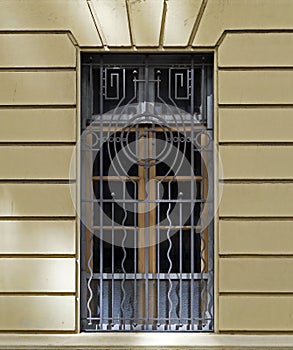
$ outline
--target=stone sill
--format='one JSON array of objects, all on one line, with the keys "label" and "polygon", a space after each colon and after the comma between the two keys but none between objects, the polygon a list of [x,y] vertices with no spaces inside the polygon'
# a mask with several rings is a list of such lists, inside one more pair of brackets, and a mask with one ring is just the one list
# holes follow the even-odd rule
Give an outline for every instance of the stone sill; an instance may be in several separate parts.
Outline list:
[{"label": "stone sill", "polygon": [[0,349],[123,349],[135,349],[150,348],[157,349],[161,348],[170,349],[195,349],[200,350],[207,349],[212,350],[225,349],[265,350],[280,349],[293,350],[293,335],[232,335],[210,334],[190,334],[158,333],[154,334],[150,333],[121,333],[95,334],[91,333],[71,334],[26,334],[6,333],[0,335]]}]

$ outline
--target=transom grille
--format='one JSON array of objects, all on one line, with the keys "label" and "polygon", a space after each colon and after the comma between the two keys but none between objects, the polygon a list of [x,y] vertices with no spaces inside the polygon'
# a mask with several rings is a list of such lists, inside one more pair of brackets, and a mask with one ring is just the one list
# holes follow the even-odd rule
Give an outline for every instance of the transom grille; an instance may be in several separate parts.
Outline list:
[{"label": "transom grille", "polygon": [[82,81],[81,194],[82,256],[81,262],[82,276],[81,327],[87,331],[211,331],[213,327],[213,164],[212,77],[212,60],[211,56],[184,55],[84,55],[82,61]]}]

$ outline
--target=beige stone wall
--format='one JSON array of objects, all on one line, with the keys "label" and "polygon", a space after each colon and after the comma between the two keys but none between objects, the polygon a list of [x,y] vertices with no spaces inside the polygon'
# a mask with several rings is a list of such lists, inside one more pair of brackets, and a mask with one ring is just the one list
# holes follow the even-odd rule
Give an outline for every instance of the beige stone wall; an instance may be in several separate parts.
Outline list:
[{"label": "beige stone wall", "polygon": [[293,153],[293,4],[292,0],[125,0],[2,0],[0,4],[0,140],[0,330],[15,332],[78,332],[78,282],[79,238],[78,225],[70,194],[68,179],[74,184],[76,175],[69,174],[70,157],[79,132],[79,51],[152,51],[193,51],[215,53],[215,136],[223,164],[223,172],[219,180],[224,186],[223,198],[216,217],[215,248],[216,283],[215,298],[216,332],[240,333],[245,332],[292,332],[293,285],[291,276],[293,271],[293,184],[293,168],[291,160]]},{"label": "beige stone wall", "polygon": [[14,32],[0,33],[1,54],[0,59],[0,137],[1,141],[0,154],[1,169],[0,174],[0,325],[1,331],[76,331],[76,259],[77,255],[76,244],[77,237],[76,232],[75,212],[71,198],[68,180],[75,181],[75,174],[69,172],[71,157],[76,138],[76,88],[77,84],[76,65],[76,49],[66,33]]},{"label": "beige stone wall", "polygon": [[292,134],[287,136],[286,129],[292,130],[286,118],[292,117],[293,61],[289,52],[292,48],[293,33],[272,32],[264,33],[226,33],[218,49],[219,117],[219,149],[223,164],[224,191],[219,213],[219,331],[292,331],[293,326],[289,310],[293,307],[291,279],[293,238],[293,228],[291,199],[293,194],[292,140]]}]

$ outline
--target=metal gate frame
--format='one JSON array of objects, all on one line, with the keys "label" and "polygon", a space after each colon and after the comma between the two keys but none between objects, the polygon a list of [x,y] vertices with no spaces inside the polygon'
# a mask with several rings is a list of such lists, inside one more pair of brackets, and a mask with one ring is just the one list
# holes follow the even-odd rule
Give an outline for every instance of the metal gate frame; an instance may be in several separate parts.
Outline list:
[{"label": "metal gate frame", "polygon": [[[169,55],[145,55],[85,54],[82,58],[82,80],[81,84],[82,98],[81,175],[82,179],[81,196],[81,330],[89,331],[213,331],[213,197],[213,114],[212,97],[213,93],[212,74],[213,60],[211,55]],[[130,273],[125,270],[126,248],[122,245],[124,255],[121,264],[122,271],[118,273],[113,265],[114,245],[112,249],[112,273],[103,271],[103,244],[99,244],[99,272],[94,271],[95,248],[94,243],[97,235],[102,243],[106,230],[111,230],[112,239],[115,231],[114,224],[114,203],[119,202],[126,213],[127,201],[124,197],[117,199],[113,191],[111,199],[96,198],[92,188],[92,181],[99,182],[99,192],[103,193],[104,174],[93,175],[94,160],[100,152],[99,165],[103,170],[103,157],[100,151],[105,144],[109,147],[110,137],[117,136],[117,132],[130,133],[133,128],[138,129],[137,143],[139,138],[140,128],[152,123],[152,129],[146,133],[151,134],[158,124],[162,131],[166,126],[171,138],[175,130],[187,139],[189,137],[193,148],[201,154],[201,168],[206,170],[201,175],[201,198],[183,199],[181,191],[176,199],[168,198],[165,202],[170,206],[172,202],[179,205],[180,216],[179,234],[180,238],[179,259],[179,272],[172,272],[172,262],[169,255],[172,245],[170,234],[170,226],[167,230],[167,239],[169,243],[167,258],[171,264],[167,272],[160,272],[160,268],[148,265],[151,260],[148,255],[157,256],[157,266],[160,260],[160,249],[145,247],[144,260],[144,268],[137,268],[138,246],[134,250],[134,270]],[[197,226],[191,214],[190,224],[191,266],[190,272],[183,272],[182,267],[182,232],[185,227],[182,223],[183,204],[200,202],[201,215],[204,211],[208,223]],[[166,107],[169,112],[165,115],[155,112],[155,105],[162,82],[161,71],[168,71],[168,94],[171,107]],[[133,316],[125,318],[126,284],[133,281]],[[138,197],[128,201],[138,208],[143,203],[148,206],[153,203],[160,208],[165,199],[151,198],[140,198],[137,192]],[[131,99],[125,104],[126,88],[126,79],[132,69],[135,96],[136,100]],[[194,270],[194,237],[198,231],[200,238],[200,272]],[[163,293],[169,305],[166,317],[160,314],[162,294],[160,290],[163,281],[168,281],[170,287]],[[144,178],[155,168],[150,157],[141,157],[145,163],[138,163],[139,172],[144,171]],[[110,229],[103,223],[103,203],[109,202],[112,208]],[[195,105],[195,69],[200,70],[200,106]],[[117,281],[120,286],[120,315],[114,317],[114,302],[117,292],[115,285]],[[178,125],[178,119],[164,121],[159,125],[162,117],[183,113],[183,127]],[[96,202],[100,203],[99,214],[100,226],[96,228],[94,215]],[[191,301],[184,300],[183,289],[184,281],[189,281],[188,294]],[[174,314],[174,297],[171,290],[177,280],[177,307]],[[144,294],[144,311],[136,312],[143,306],[138,305],[138,294]],[[149,242],[150,231],[148,222],[145,221],[145,240]],[[136,108],[135,119],[124,117],[130,114],[127,108]],[[118,174],[125,193],[127,173],[124,178]],[[194,288],[199,288],[198,296],[199,300],[196,306]],[[124,224],[122,228],[125,243],[127,233],[126,228]],[[162,229],[158,218],[156,222],[159,234]],[[113,311],[105,316],[105,305]],[[157,309],[154,313],[149,312],[149,304]],[[188,310],[183,312],[184,304],[188,303]],[[183,110],[175,102],[183,103]],[[113,109],[109,109],[113,102],[117,104]],[[137,221],[133,226],[139,231]],[[184,105],[191,109],[184,112]],[[129,101],[138,103],[134,107]],[[106,286],[109,280],[112,288]],[[144,215],[147,221],[150,214]],[[171,79],[175,86],[171,87]],[[112,299],[110,304],[106,298]],[[150,89],[150,84],[156,87]],[[144,90],[138,87],[144,85]],[[99,282],[94,286],[94,280]],[[149,298],[149,293],[155,294]],[[152,171],[154,179],[156,174]],[[148,183],[148,178],[143,180]]]}]

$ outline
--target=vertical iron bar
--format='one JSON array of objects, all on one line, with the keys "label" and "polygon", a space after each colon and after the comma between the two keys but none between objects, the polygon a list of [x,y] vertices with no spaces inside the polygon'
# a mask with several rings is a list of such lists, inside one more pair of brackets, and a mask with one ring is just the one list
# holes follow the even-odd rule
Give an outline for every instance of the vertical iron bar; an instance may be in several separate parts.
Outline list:
[{"label": "vertical iron bar", "polygon": [[[135,200],[134,205],[134,228],[135,226],[134,233],[134,327],[138,322],[137,317],[138,319],[137,310],[137,257],[138,249],[137,245],[138,237],[137,218],[138,214],[138,202],[137,204],[138,197],[138,193],[137,189],[138,183],[137,181],[135,184],[135,192],[134,196]],[[139,134],[138,125],[136,125],[135,128],[135,153],[137,156],[139,151],[138,148],[138,140]]]},{"label": "vertical iron bar", "polygon": [[[87,310],[87,282],[86,259],[86,251],[87,247],[86,238],[86,228],[81,219],[80,225],[81,229],[80,235],[81,253],[80,259],[81,263],[81,326],[82,330],[86,326]],[[89,95],[89,67],[83,65],[82,70],[81,90],[82,98],[82,113],[80,123],[82,133],[86,128],[86,123],[90,108],[89,104],[90,100]],[[86,177],[86,173],[85,169],[86,161],[85,163],[86,155],[85,157],[86,152],[84,149],[86,143],[82,137],[81,139],[80,155],[81,161],[81,166],[80,170],[81,176],[81,191],[80,195],[81,199],[87,198],[86,197],[85,185],[87,180]],[[84,219],[86,218],[86,206],[84,202],[80,207],[81,209],[81,218]]]},{"label": "vertical iron bar", "polygon": [[103,79],[103,56],[101,56],[100,61],[100,134],[100,143],[99,141],[100,155],[99,163],[100,171],[100,178],[99,182],[100,192],[100,218],[99,222],[100,226],[100,255],[99,259],[100,263],[100,299],[99,303],[100,319],[100,329],[103,329],[103,276],[102,278],[103,270],[103,155],[101,149],[102,149],[103,135],[103,122],[102,118],[103,112],[103,95],[104,91],[103,86],[104,88]]},{"label": "vertical iron bar", "polygon": [[93,292],[91,288],[91,282],[93,278],[93,271],[91,267],[91,263],[93,259],[93,234],[91,234],[91,236],[88,242],[88,246],[91,251],[90,254],[87,265],[90,273],[90,276],[87,283],[88,289],[90,295],[87,301],[88,317],[88,321],[89,319],[88,325],[92,325],[92,313],[91,306],[90,304],[93,297]]},{"label": "vertical iron bar", "polygon": [[121,283],[121,287],[123,295],[121,303],[122,321],[122,329],[126,330],[125,329],[125,312],[124,305],[126,296],[126,292],[124,287],[126,276],[126,272],[124,264],[126,259],[126,250],[124,244],[126,239],[127,233],[126,229],[125,228],[125,222],[127,218],[127,211],[125,207],[126,205],[125,201],[126,185],[126,181],[124,181],[123,184],[123,205],[122,205],[124,213],[124,217],[122,222],[123,232],[124,234],[122,242],[123,258],[121,262],[121,266],[123,274],[123,278]]},{"label": "vertical iron bar", "polygon": [[112,254],[111,269],[112,273],[111,284],[111,311],[112,321],[112,325],[113,327],[115,323],[114,318],[114,286],[115,288],[114,281],[115,266],[115,262],[114,237],[114,216],[115,198],[115,194],[114,192],[110,195],[112,195],[113,202],[112,203],[112,230],[111,234],[112,234],[111,240],[112,244],[111,246]]},{"label": "vertical iron bar", "polygon": [[[200,317],[200,325],[202,328],[203,320],[203,313],[205,310],[203,312],[202,304],[204,301],[204,295],[205,285],[204,287],[205,282],[203,279],[203,275],[205,268],[205,261],[204,256],[205,242],[203,234],[205,226],[205,218],[203,218],[204,207],[207,203],[202,203],[200,204],[201,208],[200,212],[201,214],[201,220],[200,225],[201,223],[200,236],[200,267],[201,279],[200,284],[201,288],[200,293],[200,301],[199,305]],[[205,178],[204,174],[205,170],[204,153],[204,146],[202,142],[202,137],[201,140],[200,148],[201,158],[202,179],[201,184],[201,198],[204,199]]]},{"label": "vertical iron bar", "polygon": [[[201,265],[200,270],[201,275],[199,301],[200,321],[199,325],[201,330],[202,328],[205,317],[206,305],[205,297],[206,289],[206,282],[203,278],[203,273],[204,275],[206,263],[204,254],[206,245],[203,228],[206,224],[205,220],[202,215],[206,203],[202,202],[200,211],[201,215],[201,219],[200,242],[200,261]],[[201,71],[202,73],[202,91],[201,89],[202,97],[203,114],[205,122],[207,125],[207,116],[206,85],[206,68],[203,62]],[[205,169],[204,154],[205,144],[202,144],[202,138],[200,138],[201,165],[202,176],[201,189],[201,198],[204,199],[205,180],[204,177]]]},{"label": "vertical iron bar", "polygon": [[[207,311],[209,315],[210,319],[209,326],[209,330],[213,329],[213,299],[214,294],[213,283],[213,273],[214,269],[213,262],[213,240],[214,224],[213,220],[209,223],[208,230],[208,279],[207,283],[209,300],[208,300]],[[213,129],[213,83],[212,74],[213,70],[209,67],[207,67],[207,83],[207,127]],[[214,170],[213,172],[214,154],[212,144],[210,142],[208,150],[210,157],[208,164],[208,193],[214,193]],[[206,205],[208,205],[208,218],[211,218],[213,216],[214,208],[214,202],[212,201]],[[209,139],[213,141],[213,131],[208,131]]]},{"label": "vertical iron bar", "polygon": [[207,121],[206,106],[206,74],[205,65],[203,62],[201,70],[201,95],[202,107],[202,116],[205,123],[206,125]]},{"label": "vertical iron bar", "polygon": [[86,280],[87,282],[86,271],[86,253],[85,255],[86,247],[86,234],[84,225],[81,222],[81,252],[82,250],[81,259],[81,305],[80,309],[81,315],[81,330],[82,328],[83,330],[86,325],[87,310],[86,307],[86,297],[87,285]]},{"label": "vertical iron bar", "polygon": [[191,89],[192,93],[191,96],[191,112],[192,110],[191,119],[191,249],[191,282],[190,291],[191,295],[190,302],[191,303],[190,310],[191,325],[191,329],[194,330],[194,283],[195,285],[194,276],[194,266],[195,262],[194,255],[195,246],[194,241],[195,234],[194,223],[194,209],[195,211],[194,204],[194,180],[195,182],[194,175],[194,154],[195,150],[194,133],[194,119],[195,115],[194,114],[195,111],[194,104],[194,60],[192,57],[191,66]]},{"label": "vertical iron bar", "polygon": [[172,282],[170,274],[171,274],[173,264],[170,256],[170,252],[172,248],[172,241],[170,237],[170,232],[172,224],[170,217],[171,205],[171,184],[172,180],[171,179],[168,183],[168,197],[169,201],[167,213],[167,218],[169,225],[167,232],[167,237],[169,244],[168,250],[167,253],[167,257],[169,262],[168,277],[169,284],[168,297],[169,305],[168,320],[169,328],[171,331],[171,321],[172,311],[173,305],[171,295],[173,285]]},{"label": "vertical iron bar", "polygon": [[213,129],[213,102],[213,78],[212,80],[213,75],[213,71],[210,66],[206,66],[206,82],[207,106],[207,128],[209,129]]},{"label": "vertical iron bar", "polygon": [[160,196],[160,186],[159,188],[160,182],[157,182],[157,201],[158,199],[157,206],[157,326],[159,326],[160,318],[160,271],[160,200],[159,202]]},{"label": "vertical iron bar", "polygon": [[[146,330],[150,329],[149,328],[149,294],[148,276],[149,270],[149,228],[148,230],[149,222],[149,217],[148,211],[149,207],[148,203],[149,197],[149,168],[145,166],[145,176],[146,192],[145,225],[146,238],[145,240],[146,244],[145,265],[146,265],[145,272],[145,308]],[[149,90],[149,72],[148,61],[148,57],[146,54],[145,73],[145,99],[147,109],[148,107],[148,101],[149,93],[148,88]],[[145,151],[144,153],[146,161],[148,158],[148,148],[149,136],[148,131],[145,137],[145,141],[144,143],[145,147]]]},{"label": "vertical iron bar", "polygon": [[[94,210],[93,193],[91,185],[92,183],[92,175],[89,170],[92,168],[93,162],[93,152],[91,148],[89,151],[89,159],[90,157],[89,164],[88,175],[89,179],[88,179],[90,186],[89,192],[90,198],[90,206],[91,210],[90,217],[90,227],[91,237],[88,244],[89,244],[89,248],[91,249],[88,263],[88,267],[90,272],[90,279],[88,284],[89,288],[90,289],[91,289],[91,281],[93,274],[93,257],[94,251],[93,253],[94,243],[93,227],[94,219]],[[89,128],[92,133],[93,110],[93,67],[91,63],[90,68],[90,123]],[[90,146],[92,149],[93,136],[91,136],[90,142]],[[91,308],[90,302],[89,302],[87,307]],[[90,310],[90,314],[92,315],[92,310]],[[90,318],[90,323],[91,325],[92,321]],[[90,291],[92,296],[92,290],[91,290]]]},{"label": "vertical iron bar", "polygon": [[179,326],[181,326],[182,314],[182,304],[183,300],[182,295],[182,272],[183,274],[182,267],[182,258],[183,260],[182,252],[183,248],[182,235],[182,202],[183,194],[184,193],[180,192],[178,198],[179,196],[179,218],[180,234],[179,241],[180,239],[179,246],[179,279],[180,277],[179,286]]},{"label": "vertical iron bar", "polygon": [[[134,291],[134,296],[133,315],[133,323],[137,323],[136,319],[137,317],[137,289],[136,291],[137,285],[137,232],[138,234],[137,225],[137,203],[138,202],[134,201],[134,249],[134,287],[133,285]],[[137,182],[133,185],[135,186],[134,193],[134,197],[136,200],[137,196]]]},{"label": "vertical iron bar", "polygon": [[145,239],[146,245],[146,251],[145,262],[146,266],[145,273],[146,278],[145,283],[145,294],[146,312],[145,316],[146,320],[146,328],[148,331],[149,327],[149,311],[148,309],[149,305],[148,299],[149,301],[149,287],[148,283],[149,263],[149,237],[148,224],[149,226],[148,214],[149,204],[148,206],[149,194],[149,188],[148,169],[147,167],[145,171],[146,175],[146,209],[145,218],[146,228],[145,226],[146,232],[146,241]]},{"label": "vertical iron bar", "polygon": [[[208,288],[210,295],[210,319],[211,317],[210,326],[210,330],[213,330],[214,324],[214,261],[213,257],[214,253],[214,220],[212,220],[209,226],[208,237],[209,241],[208,242],[209,250],[208,254],[209,264],[209,274],[208,281],[209,285]],[[214,187],[214,153],[213,142],[211,145],[211,159],[209,163],[209,175],[208,179],[209,183],[209,193],[213,194],[212,198],[213,198],[210,209],[209,217],[214,217],[214,192],[215,194]],[[207,67],[210,71],[209,78],[207,84],[209,84],[210,100],[209,109],[210,107],[208,122],[208,127],[214,129],[214,122],[213,113],[214,102],[213,98],[214,94],[213,92],[214,86],[213,81],[213,71],[212,67]],[[214,130],[210,131],[210,139],[214,141]]]}]

